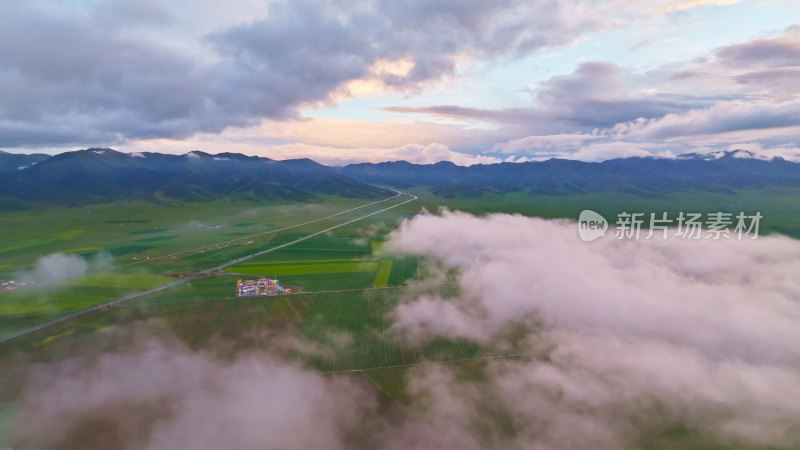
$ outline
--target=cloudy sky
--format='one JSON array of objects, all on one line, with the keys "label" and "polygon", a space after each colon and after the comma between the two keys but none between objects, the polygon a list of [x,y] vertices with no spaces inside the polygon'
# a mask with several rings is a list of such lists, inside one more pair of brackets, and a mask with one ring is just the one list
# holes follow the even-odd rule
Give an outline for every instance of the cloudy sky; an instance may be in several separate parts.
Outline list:
[{"label": "cloudy sky", "polygon": [[741,148],[767,156],[800,156],[800,3],[790,0],[581,0],[539,1],[421,0],[213,1],[86,0],[63,2],[33,0],[0,0],[0,149],[13,152],[56,152],[103,145],[126,151],[186,152],[195,149],[212,152],[232,151],[278,158],[309,157],[328,164],[405,159],[414,162],[450,161],[465,164],[561,157],[594,160],[652,154],[660,156]]}]

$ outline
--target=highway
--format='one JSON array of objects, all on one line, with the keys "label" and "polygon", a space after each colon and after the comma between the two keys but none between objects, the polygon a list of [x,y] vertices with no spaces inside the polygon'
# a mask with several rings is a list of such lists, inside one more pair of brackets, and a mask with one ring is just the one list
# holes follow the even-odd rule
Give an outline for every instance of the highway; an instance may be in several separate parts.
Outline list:
[{"label": "highway", "polygon": [[[246,256],[238,258],[215,267],[211,270],[219,271],[244,261],[269,253],[276,251],[331,231],[351,224],[383,212],[390,210],[418,199],[418,196],[391,189],[397,194],[385,199],[363,205],[323,218],[284,228],[282,230],[289,229],[323,220],[366,207],[394,199],[404,195],[411,198],[404,201],[345,222],[338,224],[280,245],[256,252]],[[0,344],[26,335],[94,312],[101,311],[126,302],[167,289],[184,284],[201,277],[200,275],[191,275],[151,289],[139,292],[101,304],[86,308],[48,322],[4,336],[0,337]],[[275,232],[280,230],[271,230],[268,232]]]},{"label": "highway", "polygon": [[418,197],[410,194],[402,193],[399,191],[394,191],[398,193],[395,197],[391,197],[390,199],[394,199],[402,195],[409,195],[411,198],[405,201],[380,210],[365,215],[360,217],[325,229],[314,233],[283,244],[242,257],[233,260],[216,267],[215,270],[221,270],[239,263],[289,246],[303,241],[336,229],[353,223],[397,207],[418,199]]}]

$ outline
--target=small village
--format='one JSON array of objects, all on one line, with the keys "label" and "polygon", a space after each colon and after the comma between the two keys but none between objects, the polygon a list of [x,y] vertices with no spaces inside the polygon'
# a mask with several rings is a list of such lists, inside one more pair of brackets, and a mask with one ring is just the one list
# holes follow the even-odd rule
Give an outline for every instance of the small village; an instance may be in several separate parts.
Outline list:
[{"label": "small village", "polygon": [[282,287],[277,279],[262,278],[257,280],[237,280],[237,297],[262,296],[273,296],[277,295],[288,294],[293,291],[289,288]]},{"label": "small village", "polygon": [[34,282],[16,282],[12,280],[0,280],[0,292],[5,291],[9,291],[24,287],[31,286],[35,284]]}]

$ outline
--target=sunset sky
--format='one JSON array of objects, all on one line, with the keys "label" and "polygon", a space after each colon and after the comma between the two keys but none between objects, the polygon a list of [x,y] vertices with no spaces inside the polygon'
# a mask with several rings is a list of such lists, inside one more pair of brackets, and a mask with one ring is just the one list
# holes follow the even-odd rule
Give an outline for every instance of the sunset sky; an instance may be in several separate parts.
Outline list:
[{"label": "sunset sky", "polygon": [[790,0],[520,1],[511,0],[273,1],[76,1],[0,0],[0,149],[12,152],[58,152],[90,147],[109,147],[128,152],[238,152],[280,159],[308,157],[327,164],[397,160],[425,163],[447,160],[462,164],[566,158],[594,161],[626,156],[671,155],[745,148],[761,156],[800,160],[800,2]]}]

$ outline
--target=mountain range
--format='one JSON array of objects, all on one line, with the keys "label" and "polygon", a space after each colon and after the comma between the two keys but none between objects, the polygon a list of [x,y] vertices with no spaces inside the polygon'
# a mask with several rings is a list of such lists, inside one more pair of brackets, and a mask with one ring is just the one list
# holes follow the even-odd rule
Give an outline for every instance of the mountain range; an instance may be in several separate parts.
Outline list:
[{"label": "mountain range", "polygon": [[429,165],[417,165],[402,161],[395,162],[351,164],[340,169],[341,173],[366,183],[377,183],[403,188],[422,186],[430,188],[432,192],[443,197],[466,196],[524,191],[537,194],[556,195],[601,191],[622,192],[647,196],[668,192],[693,189],[718,192],[730,192],[746,187],[777,185],[800,186],[800,165],[777,157],[770,160],[757,159],[750,153],[739,149],[715,154],[686,154],[673,159],[644,157],[622,158],[596,162],[556,159],[537,162],[503,163],[462,167],[447,161]]},{"label": "mountain range", "polygon": [[[353,179],[331,168],[307,159],[277,161],[266,158],[230,153],[212,155],[197,151],[181,155],[172,155],[157,153],[123,153],[108,149],[92,148],[85,150],[63,153],[40,160],[28,167],[0,174],[0,208],[11,209],[57,205],[72,206],[119,201],[142,200],[162,203],[207,201],[215,199],[304,201],[329,195],[353,198],[378,198],[388,196],[390,192]],[[11,154],[1,154],[1,161]]]},{"label": "mountain range", "polygon": [[304,201],[331,195],[353,198],[379,198],[390,193],[377,185],[401,188],[423,187],[442,197],[472,197],[493,193],[524,192],[549,195],[562,195],[597,191],[618,192],[649,196],[684,190],[699,190],[732,193],[741,188],[772,186],[800,186],[800,164],[777,158],[764,160],[740,149],[712,154],[688,154],[672,159],[635,157],[595,162],[555,159],[537,162],[503,163],[464,167],[447,162],[423,165],[406,162],[362,163],[336,168],[322,165],[308,159],[277,160],[234,153],[211,154],[195,151],[182,155],[154,153],[123,153],[108,149],[93,148],[54,155],[20,155],[0,152],[0,209],[15,209],[54,206],[73,206],[116,201],[142,200],[162,203],[207,201],[215,199]]}]

